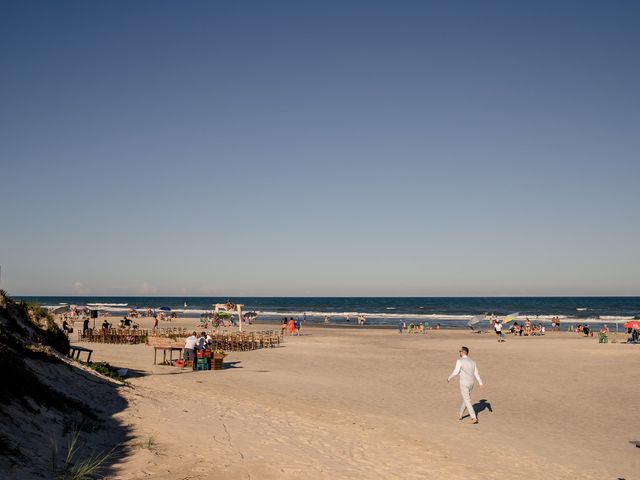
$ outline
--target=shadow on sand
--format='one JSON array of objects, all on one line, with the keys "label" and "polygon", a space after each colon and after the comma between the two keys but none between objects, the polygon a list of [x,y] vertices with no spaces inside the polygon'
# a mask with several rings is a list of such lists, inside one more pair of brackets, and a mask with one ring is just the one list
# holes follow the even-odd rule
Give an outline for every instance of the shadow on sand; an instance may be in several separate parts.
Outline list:
[{"label": "shadow on sand", "polygon": [[[482,399],[473,405],[474,411],[475,411],[477,416],[479,417],[481,413],[487,410],[492,413],[493,413],[493,409],[491,403],[489,402],[485,399]],[[468,413],[461,418],[463,419],[470,418],[470,415]]]}]

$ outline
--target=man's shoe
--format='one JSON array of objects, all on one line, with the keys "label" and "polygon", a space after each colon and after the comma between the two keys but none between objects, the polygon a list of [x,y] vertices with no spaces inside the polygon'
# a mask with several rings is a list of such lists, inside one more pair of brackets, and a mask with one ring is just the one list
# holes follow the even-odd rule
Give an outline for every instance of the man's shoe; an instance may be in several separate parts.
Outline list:
[{"label": "man's shoe", "polygon": [[475,419],[471,419],[471,422],[469,423],[474,424],[478,424],[478,420],[477,418]]}]

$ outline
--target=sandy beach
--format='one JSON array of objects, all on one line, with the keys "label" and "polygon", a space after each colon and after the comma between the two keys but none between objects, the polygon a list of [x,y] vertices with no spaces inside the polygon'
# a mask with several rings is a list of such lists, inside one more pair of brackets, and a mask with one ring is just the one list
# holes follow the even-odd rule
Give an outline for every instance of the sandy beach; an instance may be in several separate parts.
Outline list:
[{"label": "sandy beach", "polygon": [[[114,465],[114,479],[177,479],[216,478],[289,479],[436,478],[565,479],[639,478],[640,451],[628,442],[640,439],[640,422],[636,421],[640,400],[638,368],[640,348],[618,343],[598,344],[596,339],[569,333],[549,333],[543,337],[508,337],[505,343],[497,343],[494,334],[474,334],[467,331],[442,330],[410,335],[387,329],[305,327],[300,337],[287,337],[281,348],[229,353],[223,371],[196,372],[167,366],[153,366],[153,348],[143,345],[84,344],[94,349],[94,360],[134,370],[129,387],[121,390],[129,405],[115,417],[132,432],[132,449]],[[487,387],[472,393],[480,424],[475,425],[456,419],[460,398],[457,382],[446,383],[462,344],[469,347]],[[190,326],[193,322],[185,319],[172,322],[173,326]]]}]

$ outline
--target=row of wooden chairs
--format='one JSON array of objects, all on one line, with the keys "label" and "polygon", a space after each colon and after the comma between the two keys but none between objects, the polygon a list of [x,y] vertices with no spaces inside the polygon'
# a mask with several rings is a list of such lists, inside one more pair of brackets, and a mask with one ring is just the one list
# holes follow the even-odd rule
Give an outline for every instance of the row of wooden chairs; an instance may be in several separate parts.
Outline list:
[{"label": "row of wooden chairs", "polygon": [[212,348],[225,351],[242,351],[253,350],[263,348],[271,348],[279,346],[284,339],[279,331],[272,330],[267,331],[245,332],[235,332],[215,333],[211,334],[212,340]]},{"label": "row of wooden chairs", "polygon": [[171,327],[169,328],[159,328],[152,332],[153,336],[160,337],[167,337],[171,338],[176,337],[184,337],[188,336],[193,329],[182,328],[178,327]]},{"label": "row of wooden chairs", "polygon": [[[148,343],[148,337],[173,339],[182,342],[189,333],[187,329],[163,329],[162,333],[149,329],[125,329],[121,328],[95,329],[90,329],[78,332],[78,340],[96,343],[125,344],[133,344]],[[284,338],[281,332],[274,330],[265,330],[252,332],[223,332],[215,331],[210,333],[212,340],[212,348],[225,351],[243,351],[279,347]]]},{"label": "row of wooden chairs", "polygon": [[78,332],[78,340],[96,343],[127,344],[134,344],[147,343],[147,339],[150,334],[150,331],[145,329],[122,329],[118,328],[104,329],[89,329]]}]

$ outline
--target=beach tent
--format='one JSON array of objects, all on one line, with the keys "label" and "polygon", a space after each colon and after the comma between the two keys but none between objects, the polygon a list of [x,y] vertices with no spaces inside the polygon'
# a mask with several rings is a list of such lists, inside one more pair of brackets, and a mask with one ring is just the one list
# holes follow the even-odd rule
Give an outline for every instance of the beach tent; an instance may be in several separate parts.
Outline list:
[{"label": "beach tent", "polygon": [[507,323],[512,321],[518,318],[519,314],[519,312],[515,312],[506,316],[503,320],[503,323]]}]

